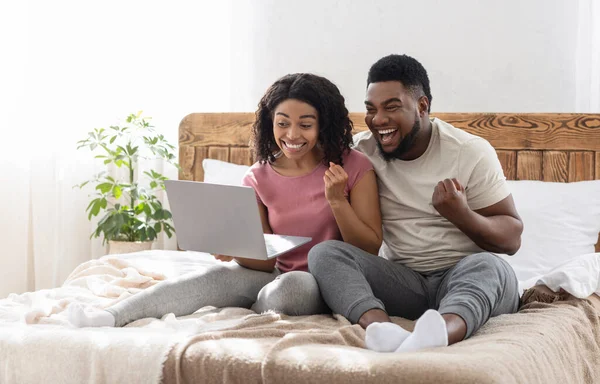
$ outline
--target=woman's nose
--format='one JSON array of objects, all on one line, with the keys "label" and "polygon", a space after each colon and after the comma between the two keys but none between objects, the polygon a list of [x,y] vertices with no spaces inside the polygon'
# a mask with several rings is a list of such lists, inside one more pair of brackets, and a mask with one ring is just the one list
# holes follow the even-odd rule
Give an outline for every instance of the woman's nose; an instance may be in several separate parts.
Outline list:
[{"label": "woman's nose", "polygon": [[291,139],[295,139],[300,137],[300,128],[294,125],[288,130],[288,132],[287,136]]}]

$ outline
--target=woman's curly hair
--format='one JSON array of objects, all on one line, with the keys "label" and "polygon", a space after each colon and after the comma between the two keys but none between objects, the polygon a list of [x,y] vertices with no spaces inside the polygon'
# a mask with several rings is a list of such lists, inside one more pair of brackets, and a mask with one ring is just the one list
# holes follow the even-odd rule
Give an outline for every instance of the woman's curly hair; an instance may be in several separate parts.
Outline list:
[{"label": "woman's curly hair", "polygon": [[273,132],[273,115],[276,108],[281,102],[290,99],[295,99],[306,103],[314,107],[318,113],[319,131],[318,142],[324,153],[323,163],[328,166],[330,161],[343,166],[342,155],[350,149],[352,142],[352,134],[353,124],[349,117],[344,98],[335,84],[324,78],[313,74],[298,73],[284,76],[271,85],[259,102],[255,121],[252,128],[252,139],[251,144],[254,148],[255,154],[260,163],[268,162],[273,163],[276,159],[275,153],[279,151]]}]

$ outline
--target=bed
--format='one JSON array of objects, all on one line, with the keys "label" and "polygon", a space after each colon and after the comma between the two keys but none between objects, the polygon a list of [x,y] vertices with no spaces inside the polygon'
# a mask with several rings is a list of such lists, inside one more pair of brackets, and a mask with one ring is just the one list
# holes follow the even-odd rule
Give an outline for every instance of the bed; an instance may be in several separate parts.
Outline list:
[{"label": "bed", "polygon": [[[208,254],[157,250],[125,255],[111,255],[79,265],[60,288],[9,297],[0,301],[0,383],[56,382],[271,383],[418,383],[433,382],[458,383],[600,383],[600,299],[595,293],[585,298],[577,298],[564,291],[554,292],[542,286],[526,290],[519,313],[494,318],[470,339],[450,347],[407,354],[380,354],[364,349],[364,330],[338,315],[292,317],[271,313],[257,314],[242,308],[202,308],[192,315],[178,318],[168,315],[161,319],[141,319],[121,329],[70,329],[62,314],[71,302],[84,302],[104,307],[157,283],[210,265],[215,262]],[[508,180],[529,180],[576,185],[579,181],[600,180],[600,115],[564,114],[480,114],[458,113],[435,116],[487,139],[496,149]],[[255,116],[250,113],[195,113],[185,117],[179,126],[180,179],[201,181],[225,168],[214,169],[207,174],[207,160],[242,166],[252,164],[252,153],[248,147],[249,130]],[[366,129],[362,114],[351,114],[357,132]],[[593,227],[594,242],[590,242],[590,233],[586,234],[592,253],[600,227],[600,219]],[[395,322],[410,330],[413,322],[394,317]],[[574,196],[563,205],[595,199]],[[584,205],[584,209],[574,217],[585,216],[592,209]],[[581,230],[565,221],[564,229]],[[522,191],[538,186],[521,184]],[[594,249],[600,253],[600,240]]]}]

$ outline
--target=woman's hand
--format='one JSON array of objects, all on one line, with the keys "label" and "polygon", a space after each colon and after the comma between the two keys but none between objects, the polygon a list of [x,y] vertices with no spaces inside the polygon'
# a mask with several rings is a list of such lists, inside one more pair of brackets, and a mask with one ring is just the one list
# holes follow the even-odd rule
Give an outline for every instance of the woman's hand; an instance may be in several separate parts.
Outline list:
[{"label": "woman's hand", "polygon": [[340,166],[331,162],[330,163],[330,168],[326,171],[324,176],[325,188],[325,194],[327,199],[330,204],[338,203],[346,200],[345,191],[348,179],[348,176],[344,169]]},{"label": "woman's hand", "polygon": [[211,255],[216,259],[223,262],[228,262],[233,260],[235,258],[233,257],[224,255],[216,254]]}]

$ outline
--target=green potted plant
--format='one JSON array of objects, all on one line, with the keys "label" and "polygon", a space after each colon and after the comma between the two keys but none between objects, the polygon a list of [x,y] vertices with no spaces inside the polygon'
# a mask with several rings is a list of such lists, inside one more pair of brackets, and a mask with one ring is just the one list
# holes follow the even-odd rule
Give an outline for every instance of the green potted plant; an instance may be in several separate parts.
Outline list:
[{"label": "green potted plant", "polygon": [[109,253],[125,253],[151,248],[152,243],[163,230],[170,239],[174,231],[171,212],[163,207],[157,196],[157,192],[164,190],[164,181],[168,178],[154,170],[144,171],[142,176],[138,174],[140,160],[162,159],[179,169],[173,153],[175,147],[167,142],[163,135],[158,133],[149,122],[150,117],[142,117],[141,111],[136,114],[131,114],[124,120],[124,124],[111,126],[107,129],[98,127],[89,132],[87,138],[78,142],[78,149],[87,148],[102,162],[107,169],[90,179],[76,186],[82,188],[90,183],[95,185],[91,200],[86,210],[89,220],[98,215],[103,214],[90,237],[103,237],[103,244],[109,243]]}]

